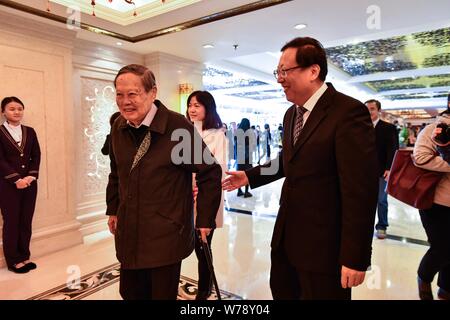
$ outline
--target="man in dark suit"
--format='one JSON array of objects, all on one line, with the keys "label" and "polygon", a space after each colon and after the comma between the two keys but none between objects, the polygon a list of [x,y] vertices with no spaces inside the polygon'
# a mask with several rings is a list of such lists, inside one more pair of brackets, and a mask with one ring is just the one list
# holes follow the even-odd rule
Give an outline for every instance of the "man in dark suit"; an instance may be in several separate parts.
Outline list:
[{"label": "man in dark suit", "polygon": [[[191,123],[183,116],[167,109],[156,97],[156,82],[153,73],[143,65],[128,65],[121,69],[115,79],[116,99],[121,115],[112,125],[110,150],[111,168],[107,190],[107,212],[110,231],[115,235],[116,255],[121,264],[120,285],[120,294],[125,300],[144,299],[176,299],[181,265],[181,261],[192,253],[194,246],[192,175],[195,171],[198,190],[196,227],[200,230],[203,241],[215,225],[215,220],[221,199],[221,167],[216,163],[208,161],[202,157],[194,157],[194,141],[201,142],[198,149],[201,155],[210,155],[200,136],[193,140],[194,134],[198,134]],[[176,137],[182,137],[185,148],[179,148],[180,144]]]},{"label": "man in dark suit", "polygon": [[365,102],[370,114],[373,125],[375,129],[376,139],[376,146],[378,157],[378,174],[379,178],[378,201],[377,211],[378,215],[378,221],[375,227],[377,239],[386,239],[386,230],[388,226],[388,206],[386,188],[388,178],[393,159],[396,151],[399,147],[399,141],[396,127],[394,125],[384,121],[379,118],[379,114],[381,110],[381,103],[377,100],[372,99]]},{"label": "man in dark suit", "polygon": [[[249,182],[252,189],[285,177],[278,214],[272,240],[270,285],[274,299],[351,299],[351,288],[362,283],[370,263],[377,189],[375,137],[368,111],[362,103],[335,90],[331,83],[324,83],[327,72],[326,54],[321,44],[315,39],[306,37],[293,39],[283,47],[278,67],[274,74],[283,88],[288,100],[293,103],[284,116],[284,126],[283,148],[278,157],[265,165],[245,171],[229,172],[222,185],[225,190],[232,190]],[[278,168],[273,174],[269,174],[273,168]]]}]

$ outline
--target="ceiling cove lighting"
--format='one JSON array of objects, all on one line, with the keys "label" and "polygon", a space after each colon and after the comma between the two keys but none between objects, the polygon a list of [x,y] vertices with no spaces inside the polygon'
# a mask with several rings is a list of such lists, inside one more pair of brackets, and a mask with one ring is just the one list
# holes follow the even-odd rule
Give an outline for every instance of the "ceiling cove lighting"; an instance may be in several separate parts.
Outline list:
[{"label": "ceiling cove lighting", "polygon": [[[121,0],[124,1],[126,3],[134,6],[133,16],[137,16],[136,5],[134,1],[132,0]],[[96,16],[95,12],[96,0],[91,0],[91,5],[93,10],[92,12],[92,16]],[[47,12],[50,12],[51,10],[50,4],[50,0],[47,0]],[[107,0],[110,4],[115,0]],[[166,0],[161,0],[162,4],[164,4]],[[114,1],[118,1],[120,0],[116,0]]]},{"label": "ceiling cove lighting", "polygon": [[303,29],[307,27],[307,24],[300,23],[302,24],[298,24],[294,26],[294,29],[299,30]]},{"label": "ceiling cove lighting", "polygon": [[214,48],[214,45],[210,44],[204,44],[203,47],[205,49],[210,49]]}]

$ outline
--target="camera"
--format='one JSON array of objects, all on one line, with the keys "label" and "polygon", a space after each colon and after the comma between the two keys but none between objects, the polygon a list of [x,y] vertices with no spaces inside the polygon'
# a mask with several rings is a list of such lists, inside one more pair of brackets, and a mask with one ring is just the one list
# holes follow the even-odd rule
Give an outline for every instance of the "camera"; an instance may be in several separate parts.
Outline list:
[{"label": "camera", "polygon": [[437,128],[441,128],[442,129],[441,133],[437,135],[434,137],[435,141],[441,144],[447,144],[450,140],[450,126],[445,123],[440,123],[436,125]]}]

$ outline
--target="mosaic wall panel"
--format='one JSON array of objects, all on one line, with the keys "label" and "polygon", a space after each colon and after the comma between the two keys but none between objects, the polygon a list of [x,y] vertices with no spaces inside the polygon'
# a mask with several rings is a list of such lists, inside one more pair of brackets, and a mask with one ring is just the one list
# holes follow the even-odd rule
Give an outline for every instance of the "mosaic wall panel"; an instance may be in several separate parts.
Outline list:
[{"label": "mosaic wall panel", "polygon": [[392,90],[407,89],[426,88],[441,87],[450,86],[450,75],[437,75],[435,76],[426,76],[413,78],[413,77],[408,78],[404,78],[392,80],[387,80],[377,81],[365,82],[366,85],[379,92],[387,91]]},{"label": "mosaic wall panel", "polygon": [[426,67],[433,67],[446,66],[450,65],[450,27],[426,32],[416,33],[404,36],[398,36],[389,38],[363,42],[355,44],[332,47],[326,49],[329,60],[339,68],[353,76],[365,75],[380,72],[385,72],[409,70]]},{"label": "mosaic wall panel", "polygon": [[106,135],[110,132],[109,118],[117,109],[115,101],[115,91],[112,82],[96,79],[86,78],[82,78],[81,82],[82,127],[82,133],[82,160],[83,165],[82,172],[83,176],[82,183],[83,192],[85,196],[101,194],[105,192],[108,176],[110,171],[109,164],[109,157],[102,154],[101,149],[105,141]]}]

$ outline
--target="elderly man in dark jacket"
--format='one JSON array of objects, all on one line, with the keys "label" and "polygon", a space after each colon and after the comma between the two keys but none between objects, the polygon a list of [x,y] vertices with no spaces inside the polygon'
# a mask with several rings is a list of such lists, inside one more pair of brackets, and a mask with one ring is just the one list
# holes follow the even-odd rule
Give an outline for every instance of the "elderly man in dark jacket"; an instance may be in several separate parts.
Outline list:
[{"label": "elderly man in dark jacket", "polygon": [[[111,171],[107,188],[107,212],[110,231],[115,235],[116,255],[121,264],[120,293],[125,300],[134,299],[176,299],[181,265],[182,260],[190,255],[194,247],[192,173],[195,172],[198,186],[196,226],[204,239],[214,225],[216,213],[221,199],[221,167],[217,164],[194,156],[194,141],[200,141],[201,155],[210,154],[202,140],[193,138],[196,133],[193,126],[181,115],[168,110],[160,101],[156,100],[156,83],[153,73],[142,65],[129,65],[120,70],[114,82],[116,89],[116,99],[121,115],[114,123],[111,130]],[[193,141],[182,141],[181,144],[189,148],[179,148],[180,142],[175,139],[178,135]]]}]

